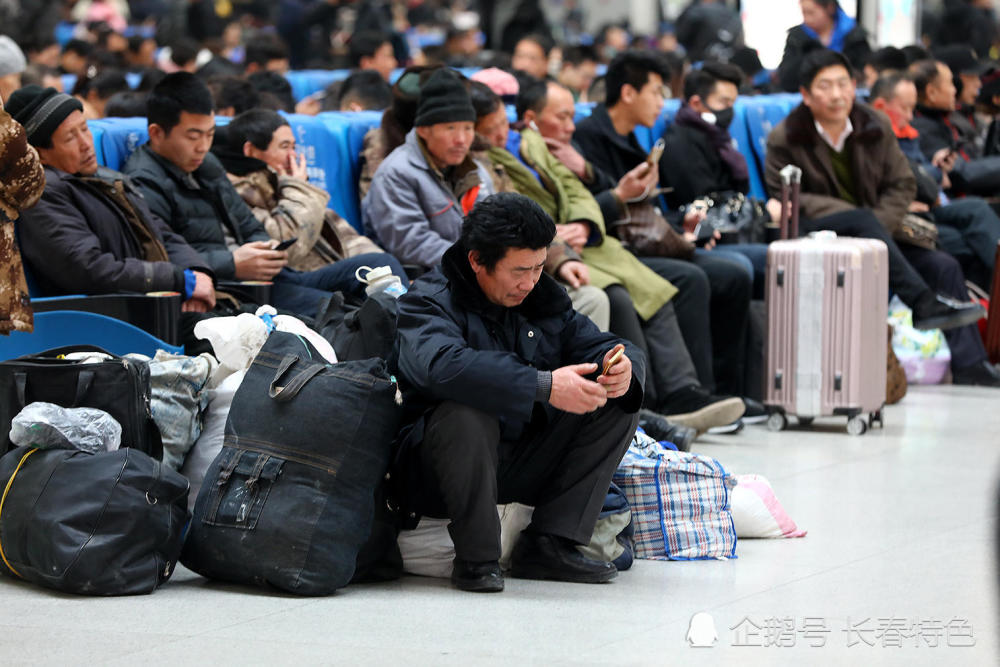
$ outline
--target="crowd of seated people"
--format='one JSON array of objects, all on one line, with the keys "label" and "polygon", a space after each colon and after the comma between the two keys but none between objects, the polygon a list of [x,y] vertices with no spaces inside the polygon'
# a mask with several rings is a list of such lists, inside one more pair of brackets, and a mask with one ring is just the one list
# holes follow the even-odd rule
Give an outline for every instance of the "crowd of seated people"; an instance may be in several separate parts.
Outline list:
[{"label": "crowd of seated people", "polygon": [[[784,89],[800,93],[801,101],[770,134],[763,169],[768,196],[759,202],[770,223],[782,217],[779,171],[790,163],[802,168],[801,228],[883,240],[889,250],[889,287],[913,312],[914,327],[946,330],[954,383],[1000,387],[1000,370],[989,362],[975,323],[984,314],[967,297],[966,278],[984,285],[992,278],[1000,229],[996,200],[1000,195],[1000,69],[990,69],[969,46],[871,50],[866,33],[834,1],[802,0],[803,24],[790,30],[782,66],[768,78],[711,56],[729,52],[710,35],[696,41],[703,61],[693,70],[675,40],[629,36],[621,26],[605,26],[591,46],[539,23],[496,9],[483,15],[483,41],[465,14],[442,26],[437,12],[363,2],[345,33],[341,2],[292,11],[287,5],[225,21],[205,3],[193,3],[185,30],[165,20],[155,36],[136,23],[125,33],[118,21],[79,22],[73,37],[60,48],[47,23],[0,39],[0,99],[36,151],[47,180],[38,204],[19,213],[19,247],[43,294],[175,291],[181,294],[182,339],[190,353],[206,348],[192,333],[195,322],[256,307],[230,293],[241,280],[270,282],[269,303],[310,323],[337,290],[362,301],[366,292],[355,271],[386,266],[410,289],[399,300],[398,372],[411,412],[399,460],[420,470],[426,488],[412,499],[414,511],[449,517],[457,556],[452,581],[464,590],[502,590],[495,504],[504,498],[535,503],[535,519],[514,554],[514,575],[597,583],[614,577],[613,567],[582,558],[572,546],[588,539],[613,470],[640,418],[657,419],[684,445],[705,433],[737,433],[768,416],[755,395],[752,301],[762,299],[767,250],[764,243],[722,243],[721,234],[698,234],[707,211],[697,202],[724,193],[747,196],[756,158],[737,149],[730,128],[741,93]],[[290,114],[332,113],[383,112],[350,162],[355,169],[362,226],[356,229],[330,207],[331,193],[312,180]],[[99,165],[89,119],[144,116],[149,137],[117,172]],[[674,245],[667,251],[634,253],[617,238],[617,228],[641,212],[665,219]],[[288,72],[309,66],[350,70],[311,93],[296,95]],[[657,124],[670,95],[680,99],[657,160],[638,137]],[[938,230],[937,247],[911,244],[902,231],[909,216],[918,216]],[[612,369],[597,372],[620,342],[626,353]],[[427,26],[438,30],[441,44],[421,44]],[[591,103],[581,120],[577,102]]]}]

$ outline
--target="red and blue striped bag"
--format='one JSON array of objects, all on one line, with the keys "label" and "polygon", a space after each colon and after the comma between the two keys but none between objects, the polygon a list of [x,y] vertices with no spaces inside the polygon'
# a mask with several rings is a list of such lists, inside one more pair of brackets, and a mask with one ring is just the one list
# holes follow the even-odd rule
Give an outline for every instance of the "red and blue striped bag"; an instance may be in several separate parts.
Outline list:
[{"label": "red and blue striped bag", "polygon": [[631,508],[635,532],[635,554],[637,558],[661,560],[690,560],[734,558],[737,539],[730,506],[730,491],[736,482],[715,458],[670,450],[648,439],[637,447],[634,443],[626,453],[614,476],[614,481],[624,492]]}]

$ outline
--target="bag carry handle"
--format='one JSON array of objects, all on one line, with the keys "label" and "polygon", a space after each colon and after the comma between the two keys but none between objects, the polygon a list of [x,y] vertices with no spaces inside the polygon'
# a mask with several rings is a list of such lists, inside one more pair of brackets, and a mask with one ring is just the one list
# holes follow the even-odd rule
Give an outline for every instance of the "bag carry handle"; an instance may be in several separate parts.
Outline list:
[{"label": "bag carry handle", "polygon": [[55,358],[62,355],[80,352],[88,352],[101,353],[115,359],[120,359],[121,357],[110,352],[100,346],[85,344],[78,344],[49,349],[33,355],[27,355],[32,358]]},{"label": "bag carry handle", "polygon": [[[9,491],[17,474],[27,459],[38,450],[33,448],[23,455],[8,481],[0,499],[0,525],[2,525],[2,516],[4,504]],[[8,569],[19,578],[24,578],[20,574],[8,561],[0,543],[0,558]],[[2,535],[2,530],[0,530],[0,535]]]},{"label": "bag carry handle", "polygon": [[316,363],[297,374],[285,386],[277,386],[283,375],[301,359],[293,355],[286,355],[280,364],[270,385],[268,395],[279,402],[287,402],[296,397],[306,383],[322,371],[325,367]]},{"label": "bag carry handle", "polygon": [[[75,397],[71,407],[79,407],[86,395],[89,391],[95,376],[95,372],[88,370],[80,372],[77,377],[77,383]],[[27,404],[26,396],[27,390],[27,374],[24,372],[15,372],[14,377],[19,407],[24,408]]]}]

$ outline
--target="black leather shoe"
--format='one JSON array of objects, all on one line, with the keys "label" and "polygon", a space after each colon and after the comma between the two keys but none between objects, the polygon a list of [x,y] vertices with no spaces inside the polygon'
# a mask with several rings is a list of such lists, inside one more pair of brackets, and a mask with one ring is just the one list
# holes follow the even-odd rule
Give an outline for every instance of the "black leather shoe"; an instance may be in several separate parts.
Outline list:
[{"label": "black leather shoe", "polygon": [[976,302],[964,302],[939,294],[927,294],[914,305],[912,316],[914,328],[923,330],[936,329],[949,329],[968,325],[976,322],[986,315],[985,309]]},{"label": "black leather shoe", "polygon": [[968,385],[979,386],[1000,387],[1000,370],[994,365],[985,360],[980,363],[971,366],[953,370],[953,384],[958,385]]},{"label": "black leather shoe", "polygon": [[504,580],[498,561],[470,562],[455,558],[453,562],[453,569],[451,577],[452,584],[461,590],[475,592],[499,592],[504,590]]},{"label": "black leather shoe", "polygon": [[541,579],[580,583],[605,583],[616,577],[618,572],[613,564],[584,557],[569,540],[550,534],[537,534],[525,531],[520,536],[511,556],[511,576],[528,579]]},{"label": "black leather shoe", "polygon": [[650,410],[640,409],[639,425],[648,435],[658,441],[668,441],[672,443],[681,451],[690,452],[691,445],[697,435],[697,431],[693,428],[669,422],[666,418]]}]

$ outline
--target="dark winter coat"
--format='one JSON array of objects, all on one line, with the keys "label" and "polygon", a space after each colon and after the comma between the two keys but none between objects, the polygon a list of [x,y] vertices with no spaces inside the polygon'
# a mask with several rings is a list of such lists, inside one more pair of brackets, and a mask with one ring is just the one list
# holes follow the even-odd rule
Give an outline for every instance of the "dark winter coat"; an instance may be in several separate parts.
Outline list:
[{"label": "dark winter coat", "polygon": [[226,245],[223,226],[227,228],[238,245],[254,241],[270,241],[269,235],[231,184],[221,163],[212,153],[206,154],[203,163],[191,174],[184,173],[171,162],[153,152],[147,144],[140,147],[126,163],[124,170],[142,190],[149,208],[200,253],[218,279],[235,279],[235,266],[232,252]]},{"label": "dark winter coat", "polygon": [[183,270],[189,268],[210,273],[206,261],[149,209],[139,191],[123,174],[104,168],[98,170],[97,177],[123,193],[151,235],[156,237],[168,254],[170,261],[146,261],[143,246],[121,206],[92,183],[56,168],[45,166],[46,186],[37,206],[23,212],[19,227],[20,242],[25,259],[43,294],[104,294],[118,292],[184,291]]}]

